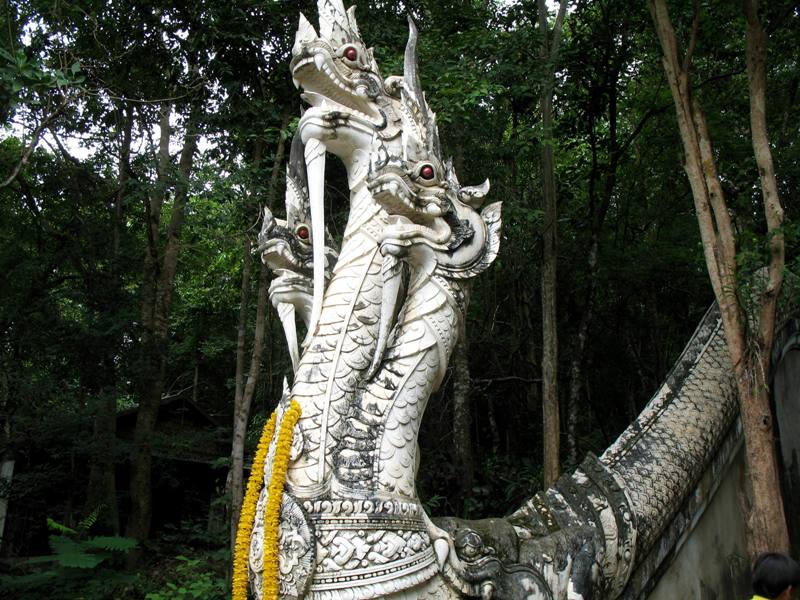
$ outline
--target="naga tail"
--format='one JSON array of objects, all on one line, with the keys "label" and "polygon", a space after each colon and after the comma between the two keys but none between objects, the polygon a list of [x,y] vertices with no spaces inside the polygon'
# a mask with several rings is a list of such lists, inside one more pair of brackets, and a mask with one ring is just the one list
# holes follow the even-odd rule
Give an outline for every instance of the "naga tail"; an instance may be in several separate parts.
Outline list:
[{"label": "naga tail", "polygon": [[[467,596],[502,598],[562,598],[570,589],[570,598],[616,598],[622,593],[632,576],[644,562],[660,561],[665,553],[658,552],[657,543],[674,523],[678,512],[712,462],[720,454],[730,455],[738,442],[736,389],[718,307],[714,305],[709,309],[669,375],[640,415],[599,458],[590,454],[573,474],[562,476],[553,487],[534,496],[508,518],[469,522],[447,519],[439,523],[453,535],[457,557],[446,565],[445,576]],[[653,564],[642,570],[652,575]],[[630,582],[637,588],[644,582]]]}]

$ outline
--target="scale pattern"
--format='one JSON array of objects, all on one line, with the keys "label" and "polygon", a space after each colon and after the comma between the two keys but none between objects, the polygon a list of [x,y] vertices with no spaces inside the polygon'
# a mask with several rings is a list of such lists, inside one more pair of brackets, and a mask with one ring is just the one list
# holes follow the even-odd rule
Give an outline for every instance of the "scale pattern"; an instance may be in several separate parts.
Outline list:
[{"label": "scale pattern", "polygon": [[345,241],[330,283],[326,291],[320,318],[313,336],[300,361],[291,395],[303,408],[300,423],[305,450],[296,462],[291,465],[288,477],[289,486],[302,496],[316,497],[328,490],[332,473],[332,458],[343,416],[358,386],[361,375],[370,365],[377,341],[377,326],[382,295],[381,259],[376,242],[369,235],[357,234]]},{"label": "scale pattern", "polygon": [[[304,142],[313,226],[319,235],[326,150],[339,156],[348,171],[350,211],[339,257],[320,304],[319,287],[315,292],[313,311],[320,311],[296,370],[290,396],[303,408],[291,456],[281,520],[281,584],[285,597],[324,600],[383,598],[562,598],[615,597],[623,589],[637,560],[655,544],[712,459],[736,417],[736,394],[717,309],[709,311],[670,375],[640,416],[599,459],[590,454],[573,474],[565,475],[550,489],[535,495],[510,517],[482,523],[460,523],[446,532],[430,523],[416,495],[417,436],[429,397],[441,385],[468,302],[467,282],[492,264],[500,244],[500,203],[478,210],[490,186],[461,186],[451,163],[442,158],[435,118],[422,92],[416,60],[417,28],[411,23],[402,77],[383,79],[357,28],[354,10],[345,11],[341,0],[318,0],[320,34],[302,17],[292,54],[292,73],[310,105],[298,124],[298,134]],[[253,541],[256,556],[262,529],[257,521]],[[314,256],[317,285],[322,278],[320,256]],[[251,566],[258,572],[258,556],[252,557]]]},{"label": "scale pattern", "polygon": [[646,548],[651,546],[678,510],[683,499],[694,487],[733,423],[737,413],[737,395],[730,362],[718,310],[715,305],[705,317],[692,340],[661,388],[638,418],[602,456],[601,460],[624,481],[638,520],[639,547]]}]

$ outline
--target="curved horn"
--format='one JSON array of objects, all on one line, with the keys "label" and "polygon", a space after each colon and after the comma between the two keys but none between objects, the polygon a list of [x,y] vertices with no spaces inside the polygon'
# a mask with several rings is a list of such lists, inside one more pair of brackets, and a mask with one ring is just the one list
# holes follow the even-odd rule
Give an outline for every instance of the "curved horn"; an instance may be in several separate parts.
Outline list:
[{"label": "curved horn", "polygon": [[307,222],[310,212],[308,194],[308,179],[304,153],[305,148],[299,133],[295,133],[292,140],[289,160],[286,169],[286,194],[285,198],[287,227],[293,230],[295,226],[301,222]]},{"label": "curved horn", "polygon": [[419,33],[413,20],[409,15],[408,19],[409,27],[409,37],[404,56],[404,88],[407,94],[419,110],[418,125],[422,133],[427,151],[440,156],[441,151],[435,119],[435,115],[428,106],[422,88],[416,54],[416,45]]},{"label": "curved horn", "polygon": [[423,93],[419,76],[416,54],[416,45],[418,37],[418,31],[413,20],[409,15],[408,19],[409,27],[409,36],[404,56],[404,83],[406,91],[410,93],[425,110],[424,104]]}]

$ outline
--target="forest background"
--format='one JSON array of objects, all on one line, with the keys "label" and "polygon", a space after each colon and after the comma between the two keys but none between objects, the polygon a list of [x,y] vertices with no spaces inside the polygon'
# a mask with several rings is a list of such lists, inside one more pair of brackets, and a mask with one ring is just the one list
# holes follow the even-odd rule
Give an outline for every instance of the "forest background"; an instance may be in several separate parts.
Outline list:
[{"label": "forest background", "polygon": [[[6,1],[0,31],[0,395],[2,464],[15,466],[0,492],[0,506],[8,509],[0,551],[0,587],[19,597],[78,598],[225,598],[230,556],[229,475],[234,413],[245,420],[245,462],[291,368],[279,321],[265,300],[270,274],[252,254],[264,205],[282,215],[284,156],[301,108],[287,68],[299,10],[315,22],[316,2]],[[474,518],[507,513],[542,486],[542,144],[553,143],[557,189],[557,326],[562,469],[574,467],[588,451],[600,453],[637,415],[667,373],[713,298],[707,274],[672,101],[647,3],[613,0],[569,2],[558,59],[553,65],[543,57],[536,2],[472,0],[355,1],[362,36],[374,48],[383,76],[400,74],[410,14],[420,27],[419,59],[422,83],[462,183],[492,182],[491,200],[503,200],[503,241],[497,262],[474,283],[465,334],[444,384],[429,405],[421,433],[420,495],[429,513]],[[767,252],[757,171],[750,138],[744,16],[737,1],[671,2],[672,20],[685,45],[696,6],[700,24],[692,66],[693,90],[702,101],[737,235],[739,272],[743,279],[765,263]],[[768,36],[767,115],[785,220],[787,270],[800,273],[798,105],[800,14],[795,2],[765,2],[760,15]],[[331,160],[326,187],[333,233],[341,235],[349,190],[338,164]],[[544,138],[539,100],[551,72],[555,74],[552,137]]]}]

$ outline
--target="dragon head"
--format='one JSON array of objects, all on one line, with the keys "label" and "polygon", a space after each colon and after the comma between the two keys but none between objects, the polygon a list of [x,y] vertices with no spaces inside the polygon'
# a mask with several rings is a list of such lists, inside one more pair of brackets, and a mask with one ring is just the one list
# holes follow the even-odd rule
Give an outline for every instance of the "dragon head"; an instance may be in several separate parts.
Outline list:
[{"label": "dragon head", "polygon": [[396,117],[393,108],[396,99],[391,96],[380,74],[372,52],[363,42],[356,21],[354,8],[345,10],[341,0],[318,0],[319,35],[302,14],[292,51],[291,72],[296,85],[304,89],[303,98],[310,106],[300,120],[298,131],[305,145],[305,155],[308,179],[314,263],[313,286],[314,291],[309,333],[313,333],[322,307],[322,291],[324,287],[324,243],[322,236],[324,225],[324,184],[326,151],[340,156],[347,169],[351,187],[366,174],[370,148],[376,135],[395,130]]},{"label": "dragon head", "polygon": [[489,191],[489,181],[478,187],[460,186],[451,160],[443,160],[435,115],[427,104],[419,79],[416,55],[417,28],[409,18],[410,34],[405,54],[404,71],[398,109],[402,124],[400,143],[394,138],[374,137],[366,183],[373,197],[389,214],[389,224],[384,228],[380,242],[384,263],[381,271],[384,281],[377,349],[367,374],[368,379],[376,373],[388,341],[400,300],[401,259],[415,264],[428,273],[435,272],[450,279],[467,279],[485,270],[496,256],[499,247],[501,220],[501,202],[486,207],[480,214],[476,211]]},{"label": "dragon head", "polygon": [[290,66],[295,85],[304,89],[303,98],[311,107],[309,118],[318,112],[328,116],[359,122],[368,127],[381,129],[386,126],[386,115],[382,108],[387,102],[387,94],[371,49],[367,48],[360,35],[355,16],[355,6],[345,11],[341,0],[318,0],[320,34],[301,13]]},{"label": "dragon head", "polygon": [[471,277],[485,268],[494,258],[499,241],[500,203],[495,203],[479,214],[477,210],[490,189],[488,180],[479,186],[463,186],[458,182],[451,160],[443,160],[435,114],[427,104],[420,82],[416,54],[417,28],[409,17],[409,37],[405,53],[404,71],[398,108],[402,124],[401,144],[392,144],[393,140],[376,139],[371,153],[367,184],[373,196],[392,216],[392,223],[385,233],[385,252],[400,255],[407,248],[424,245],[434,251],[437,266],[455,278]]},{"label": "dragon head", "polygon": [[[312,233],[310,223],[310,207],[303,145],[299,135],[295,135],[292,140],[290,155],[286,170],[286,193],[285,197],[286,219],[276,219],[269,208],[265,208],[262,228],[258,237],[259,244],[257,250],[261,255],[263,262],[277,273],[284,271],[311,279],[313,271]],[[337,258],[329,243],[326,247],[326,278],[330,276],[331,269]],[[326,242],[330,242],[329,234],[325,231]]]},{"label": "dragon head", "polygon": [[404,75],[400,86],[400,96],[397,106],[402,126],[399,146],[395,140],[376,139],[371,153],[368,183],[371,192],[390,214],[401,215],[412,220],[427,219],[442,216],[449,206],[447,169],[441,158],[441,151],[435,115],[428,106],[421,88],[417,65],[416,53],[417,31],[413,21],[409,19],[410,32],[404,59]]}]

